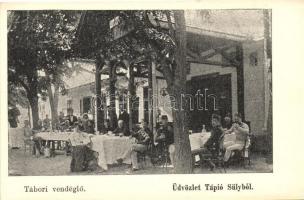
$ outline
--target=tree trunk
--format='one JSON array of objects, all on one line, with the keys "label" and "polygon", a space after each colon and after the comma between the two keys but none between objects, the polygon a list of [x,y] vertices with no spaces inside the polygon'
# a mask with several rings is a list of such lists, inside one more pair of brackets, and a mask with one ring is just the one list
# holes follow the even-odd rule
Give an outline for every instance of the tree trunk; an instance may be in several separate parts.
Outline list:
[{"label": "tree trunk", "polygon": [[171,92],[175,98],[174,107],[172,110],[173,119],[174,125],[174,133],[175,155],[175,173],[183,174],[187,174],[192,172],[192,161],[190,145],[189,136],[187,125],[185,119],[185,111],[180,109],[182,106],[181,102],[185,101],[181,98],[182,91],[176,84],[173,92]]},{"label": "tree trunk", "polygon": [[34,69],[33,73],[30,74],[27,78],[29,81],[30,79],[28,87],[25,87],[25,88],[27,92],[27,97],[29,101],[31,107],[32,113],[33,129],[37,129],[38,127],[39,114],[38,103],[38,73],[36,69]]},{"label": "tree trunk", "polygon": [[175,62],[173,65],[176,65],[174,71],[173,68],[169,69],[169,66],[164,66],[163,71],[167,82],[169,95],[171,96],[171,102],[173,118],[174,126],[174,133],[175,155],[175,173],[183,174],[192,173],[192,161],[190,145],[189,136],[185,114],[184,108],[189,109],[186,105],[186,101],[182,98],[182,94],[186,94],[186,76],[187,72],[186,61],[186,27],[185,22],[184,11],[174,11],[174,17],[176,25],[175,36],[177,46],[175,52],[174,58]]},{"label": "tree trunk", "polygon": [[148,73],[148,103],[149,107],[148,105],[149,113],[149,127],[152,132],[153,132],[153,86],[152,69],[152,64],[150,60],[149,64]]},{"label": "tree trunk", "polygon": [[114,61],[111,61],[110,64],[109,69],[110,67],[109,74],[109,81],[110,81],[109,85],[110,103],[109,114],[110,120],[110,124],[112,128],[116,128],[117,126],[117,122],[116,105],[116,89],[115,85],[116,81],[116,65]]},{"label": "tree trunk", "polygon": [[31,107],[32,114],[33,128],[33,129],[37,129],[38,125],[39,116],[38,101],[38,95],[33,94],[29,94],[28,97],[29,102]]},{"label": "tree trunk", "polygon": [[52,89],[51,84],[50,84],[47,89],[48,93],[49,99],[51,110],[52,127],[53,130],[56,129],[56,126],[58,122],[58,102],[59,90],[59,86],[57,85],[54,86],[55,90],[54,91],[54,95]]}]

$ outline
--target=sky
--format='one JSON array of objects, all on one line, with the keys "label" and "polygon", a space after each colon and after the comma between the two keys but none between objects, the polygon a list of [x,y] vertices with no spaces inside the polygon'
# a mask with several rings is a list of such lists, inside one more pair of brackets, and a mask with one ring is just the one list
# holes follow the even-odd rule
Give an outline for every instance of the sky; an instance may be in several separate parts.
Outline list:
[{"label": "sky", "polygon": [[202,16],[198,10],[188,10],[185,12],[186,22],[188,26],[202,28],[208,30],[221,32],[239,35],[246,36],[255,39],[263,37],[264,31],[263,14],[263,10],[210,10],[210,14],[208,19]]}]

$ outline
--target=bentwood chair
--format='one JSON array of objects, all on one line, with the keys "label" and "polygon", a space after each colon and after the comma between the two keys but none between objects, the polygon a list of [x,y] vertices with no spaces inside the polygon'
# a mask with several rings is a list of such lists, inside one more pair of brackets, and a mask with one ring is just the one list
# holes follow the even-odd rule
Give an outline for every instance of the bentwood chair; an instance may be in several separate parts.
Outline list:
[{"label": "bentwood chair", "polygon": [[34,141],[28,138],[24,138],[24,155],[26,152],[28,148],[29,150],[30,155],[33,151],[34,145],[35,145]]},{"label": "bentwood chair", "polygon": [[244,168],[246,168],[247,162],[250,167],[251,165],[251,160],[250,155],[251,157],[251,150],[250,152],[252,140],[253,135],[252,135],[250,126],[250,122],[246,121],[248,122],[244,122],[249,126],[249,133],[245,139],[244,143],[244,147],[240,150],[235,150],[233,151],[235,155],[232,157],[235,157],[231,160],[234,161],[238,163],[242,163]]},{"label": "bentwood chair", "polygon": [[148,146],[147,144],[147,150],[143,152],[137,152],[138,162],[144,164],[145,167],[147,164],[147,156],[150,160],[152,165],[154,166],[154,163],[152,162],[153,152],[153,146],[152,142],[149,142]]}]

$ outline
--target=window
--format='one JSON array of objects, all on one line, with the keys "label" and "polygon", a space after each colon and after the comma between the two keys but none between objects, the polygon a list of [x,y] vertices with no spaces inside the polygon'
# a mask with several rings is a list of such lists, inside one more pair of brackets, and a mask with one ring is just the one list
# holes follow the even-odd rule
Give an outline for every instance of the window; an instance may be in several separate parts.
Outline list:
[{"label": "window", "polygon": [[70,108],[72,108],[72,100],[67,100],[67,106],[68,110]]},{"label": "window", "polygon": [[82,101],[83,103],[83,108],[82,109],[83,113],[89,113],[90,110],[91,112],[91,97],[84,97]]},{"label": "window", "polygon": [[81,98],[80,100],[80,113],[82,116],[83,112],[83,103]]},{"label": "window", "polygon": [[256,52],[252,52],[254,53],[251,53],[249,58],[250,60],[250,66],[258,66],[258,53]]}]

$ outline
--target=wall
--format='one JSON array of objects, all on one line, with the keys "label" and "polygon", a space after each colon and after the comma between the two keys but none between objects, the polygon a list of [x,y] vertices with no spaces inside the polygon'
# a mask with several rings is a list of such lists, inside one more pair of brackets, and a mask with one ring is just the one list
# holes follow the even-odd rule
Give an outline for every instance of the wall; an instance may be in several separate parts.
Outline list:
[{"label": "wall", "polygon": [[[245,116],[247,121],[250,121],[251,125],[251,131],[255,134],[262,134],[264,125],[265,115],[265,103],[267,99],[265,101],[265,91],[267,95],[267,88],[265,88],[265,78],[264,74],[265,66],[264,61],[263,40],[255,42],[250,42],[244,43],[243,47],[244,59],[244,91],[245,103],[244,101],[245,109]],[[255,66],[250,65],[250,54],[257,51],[257,65]]]},{"label": "wall", "polygon": [[[265,68],[263,56],[264,56],[263,45],[263,40],[256,42],[247,42],[243,44],[244,62],[244,93],[245,119],[251,123],[251,131],[256,134],[261,134],[264,126],[265,117],[266,117],[265,113],[267,98],[267,88],[265,88]],[[191,63],[190,68],[190,74],[186,76],[189,81],[191,77],[215,73],[219,73],[222,75],[227,74],[231,74],[232,109],[232,113],[238,112],[237,97],[237,84],[236,67],[226,67],[202,64]],[[66,115],[67,103],[67,99],[72,99],[72,106],[74,110],[74,114],[78,116],[80,115],[80,99],[87,96],[94,96],[89,84],[85,84],[75,88],[71,88],[68,95],[60,96],[59,101],[58,112],[63,111]],[[163,97],[161,94],[161,89],[166,87],[166,80],[157,77],[154,87],[154,99],[158,101],[156,108],[161,110],[161,114],[168,115],[169,121],[172,121],[172,114],[169,101],[168,96]],[[136,78],[136,82],[144,81],[136,89],[137,95],[140,99],[139,106],[139,120],[144,118],[143,87],[147,86],[147,79],[142,79]],[[257,52],[257,66],[250,66],[250,54],[253,52]],[[44,104],[44,114],[42,120],[46,114],[50,114],[49,103],[48,102],[40,102],[41,106]],[[214,60],[219,61],[222,57],[216,56],[211,59]],[[118,101],[116,101],[117,114],[118,116]],[[91,81],[95,78],[92,76]],[[158,77],[161,74],[157,74]]]}]

